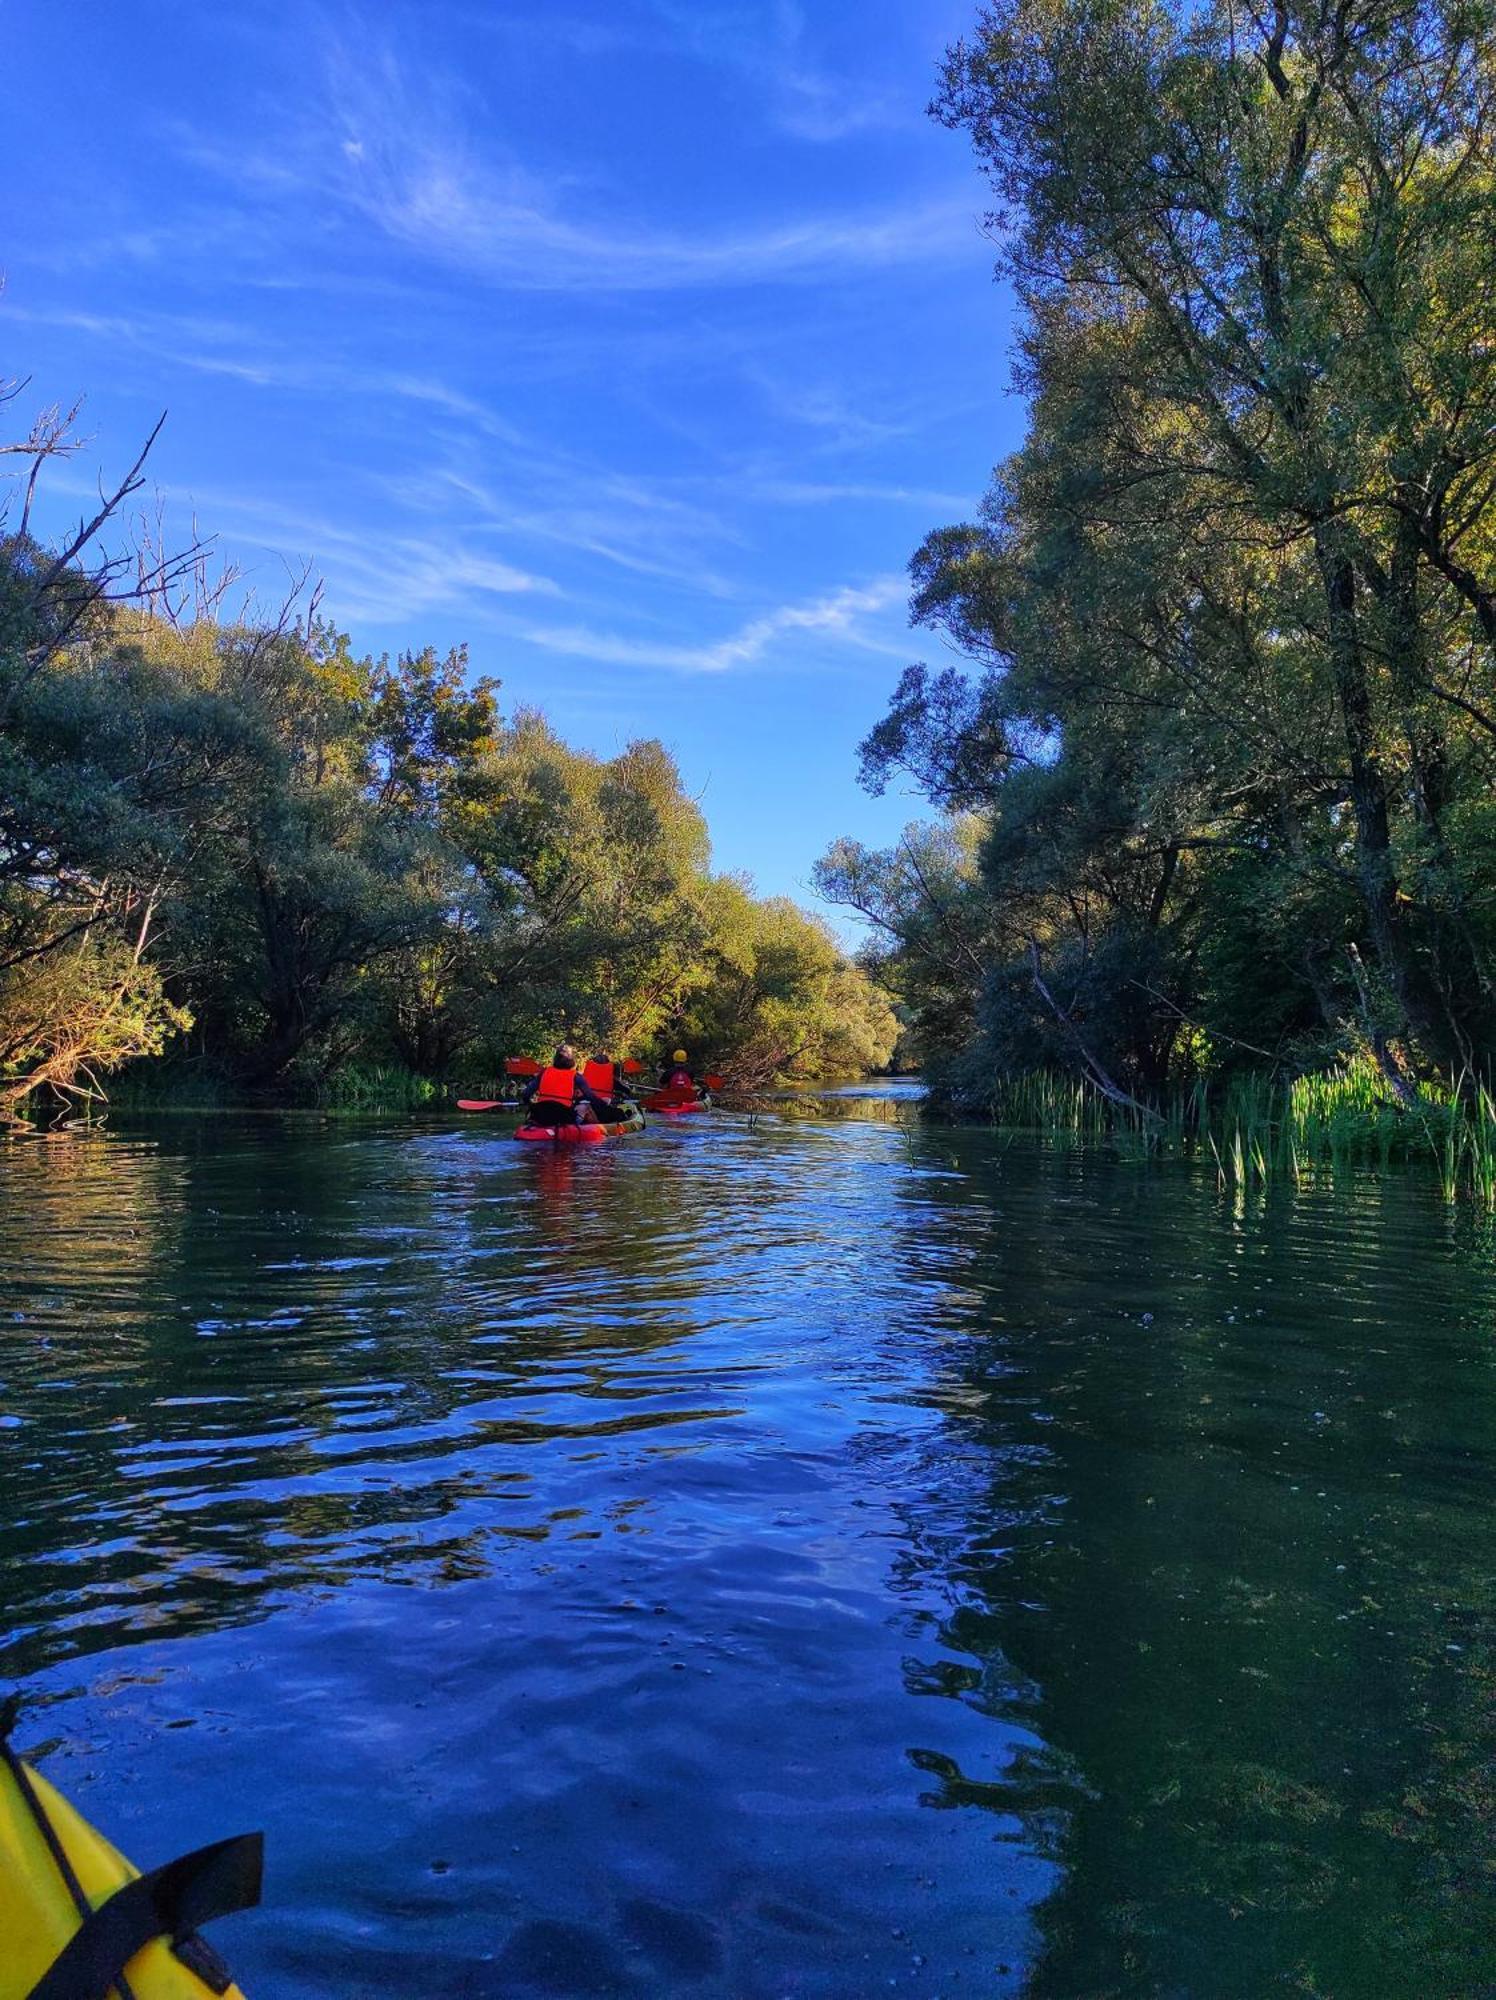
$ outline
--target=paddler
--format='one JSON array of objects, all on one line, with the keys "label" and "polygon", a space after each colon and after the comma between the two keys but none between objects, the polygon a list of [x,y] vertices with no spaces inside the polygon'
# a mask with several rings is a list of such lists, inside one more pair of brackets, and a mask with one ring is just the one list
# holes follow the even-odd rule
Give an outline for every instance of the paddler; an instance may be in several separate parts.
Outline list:
[{"label": "paddler", "polygon": [[635,1095],[623,1078],[621,1068],[610,1054],[602,1053],[592,1055],[583,1066],[582,1077],[585,1086],[609,1105],[609,1123],[619,1119],[628,1106],[636,1101]]},{"label": "paddler", "polygon": [[562,1125],[615,1122],[611,1104],[592,1089],[578,1071],[575,1051],[570,1044],[563,1044],[556,1049],[552,1063],[522,1092],[522,1100],[529,1108],[530,1125],[552,1129]]},{"label": "paddler", "polygon": [[679,1101],[693,1101],[699,1094],[697,1084],[688,1065],[689,1061],[687,1051],[676,1048],[662,1075],[660,1090]]}]

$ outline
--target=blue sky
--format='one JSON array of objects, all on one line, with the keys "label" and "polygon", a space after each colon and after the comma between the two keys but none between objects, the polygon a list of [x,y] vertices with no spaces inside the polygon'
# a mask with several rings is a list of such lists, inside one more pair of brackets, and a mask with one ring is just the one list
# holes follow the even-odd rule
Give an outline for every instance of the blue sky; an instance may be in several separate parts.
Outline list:
[{"label": "blue sky", "polygon": [[502,677],[507,705],[541,705],[569,738],[608,754],[639,733],[664,737],[711,820],[717,864],[806,899],[811,863],[838,832],[883,842],[918,808],[908,797],[873,802],[855,787],[856,749],[904,665],[938,643],[908,630],[906,561],[928,528],[968,516],[1023,421],[1007,363],[1010,304],[979,226],[984,192],[963,141],[924,117],[939,52],[972,22],[971,0],[825,0],[803,5],[675,0],[558,0],[554,6],[448,0],[357,8],[249,0],[222,7],[87,1],[67,8],[7,8],[7,228],[0,242],[0,376],[29,376],[35,404],[87,396],[88,459],[72,462],[54,502],[74,506],[84,478],[121,470],[160,411],[170,413],[151,465],[171,523],[212,530],[268,600],[304,558],[326,578],[326,610],[370,651],[468,640],[475,669]]}]

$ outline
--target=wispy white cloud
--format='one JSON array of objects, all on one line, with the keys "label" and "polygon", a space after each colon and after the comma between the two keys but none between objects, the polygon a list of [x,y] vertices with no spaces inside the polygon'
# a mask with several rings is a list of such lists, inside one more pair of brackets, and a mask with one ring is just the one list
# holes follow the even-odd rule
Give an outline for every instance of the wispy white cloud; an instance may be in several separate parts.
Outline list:
[{"label": "wispy white cloud", "polygon": [[549,0],[544,10],[505,11],[486,0],[479,0],[477,5],[463,11],[459,17],[466,32],[498,36],[513,44],[538,44],[551,51],[558,49],[587,58],[647,53],[660,44],[660,38],[650,33],[637,17],[625,18],[621,9],[607,18],[596,18],[579,11],[568,11]]},{"label": "wispy white cloud", "polygon": [[478,116],[460,78],[408,62],[370,32],[327,40],[324,100],[274,149],[248,152],[199,137],[186,143],[193,163],[230,180],[241,197],[265,203],[330,206],[418,256],[456,268],[469,278],[507,289],[598,294],[695,290],[808,283],[828,276],[932,262],[969,251],[973,230],[971,201],[964,195],[854,211],[810,213],[704,230],[673,229],[637,221],[597,187],[581,192],[570,174],[545,174],[516,159]]},{"label": "wispy white cloud", "polygon": [[[513,423],[485,399],[415,366],[385,365],[314,342],[291,347],[275,328],[227,316],[152,311],[106,314],[12,304],[6,309],[32,323],[83,332],[111,348],[242,381],[253,390],[315,397],[324,439],[324,480],[338,501],[301,508],[288,496],[192,488],[189,502],[206,529],[271,550],[291,567],[310,560],[326,578],[338,617],[385,627],[441,611],[492,629],[495,599],[564,594],[549,571],[565,551],[564,593],[577,609],[615,591],[602,567],[671,586],[682,614],[693,599],[742,600],[753,552],[755,509],[876,505],[915,508],[932,520],[969,513],[970,498],[871,478],[795,476],[795,459],[735,459],[705,451],[695,471],[641,475]],[[712,673],[764,656],[789,635],[819,633],[871,651],[900,651],[855,620],[904,592],[898,581],[767,613],[722,639],[689,644],[578,621],[528,632],[536,648],[599,662]],[[862,422],[835,396],[786,389],[777,401],[819,432],[818,419],[861,442],[905,427]],[[178,476],[167,493],[174,505],[187,503],[190,482]],[[370,450],[369,407],[381,410],[377,450]]]},{"label": "wispy white cloud", "polygon": [[[679,494],[664,479],[646,479],[570,451],[509,421],[485,401],[435,376],[328,353],[290,350],[269,333],[225,321],[165,313],[101,314],[11,305],[11,317],[81,333],[175,367],[238,380],[259,389],[317,397],[324,429],[331,411],[382,409],[386,418],[379,453],[371,455],[363,438],[359,485],[377,494],[382,520],[415,517],[424,534],[450,534],[454,542],[491,537],[570,550],[640,576],[670,580],[714,596],[734,596],[735,588],[705,556],[705,547],[738,539],[699,489]],[[276,540],[290,552],[322,561],[326,549],[341,547],[335,522],[275,506]],[[431,426],[428,413],[451,420],[439,430]],[[402,405],[414,421],[398,422]],[[506,563],[515,576],[529,572]]]},{"label": "wispy white cloud", "polygon": [[578,626],[539,626],[525,629],[526,641],[544,650],[606,664],[716,674],[781,654],[797,636],[884,653],[896,650],[878,630],[869,630],[864,622],[906,598],[908,586],[903,576],[887,576],[864,586],[843,588],[808,603],[784,605],[753,619],[723,639],[703,644],[679,644],[598,632]]},{"label": "wispy white cloud", "polygon": [[736,590],[705,553],[706,546],[740,539],[700,498],[682,499],[649,482],[551,454],[518,469],[503,491],[492,480],[455,465],[434,468],[415,479],[395,482],[401,498],[437,514],[457,508],[490,531],[563,547],[637,575],[685,585],[708,596],[733,596]]},{"label": "wispy white cloud", "polygon": [[187,316],[168,317],[97,313],[71,309],[35,307],[7,301],[4,314],[11,319],[63,329],[106,341],[116,348],[122,345],[149,351],[156,357],[200,372],[219,375],[258,386],[268,386],[277,378],[263,351],[251,352],[241,329],[223,322]]},{"label": "wispy white cloud", "polygon": [[357,521],[305,510],[279,500],[227,490],[185,491],[168,487],[166,502],[188,507],[238,546],[257,545],[283,559],[294,573],[299,562],[310,561],[326,583],[334,617],[362,627],[405,627],[425,614],[457,610],[472,616],[481,612],[484,600],[530,597],[558,598],[562,593],[555,579],[514,566],[450,533],[383,532]]},{"label": "wispy white cloud", "polygon": [[938,259],[970,236],[968,204],[927,204],[867,215],[814,216],[708,236],[661,232],[622,223],[601,228],[571,219],[522,172],[476,164],[436,141],[420,153],[356,163],[346,180],[347,197],[388,236],[416,251],[460,266],[470,275],[526,290],[657,291],[811,281],[834,272]]},{"label": "wispy white cloud", "polygon": [[755,496],[774,504],[811,506],[869,502],[876,504],[903,505],[938,513],[949,519],[964,518],[974,512],[978,502],[974,496],[895,484],[849,481],[819,481],[769,478],[758,481],[753,488]]},{"label": "wispy white cloud", "polygon": [[751,7],[710,5],[703,0],[652,0],[653,13],[668,27],[675,44],[703,62],[736,70],[759,88],[774,125],[792,137],[816,143],[835,142],[865,131],[905,127],[915,122],[921,109],[916,95],[906,87],[895,90],[869,77],[864,68],[828,70],[816,63],[809,49],[804,12],[789,0]]},{"label": "wispy white cloud", "polygon": [[866,65],[826,67],[811,54],[803,10],[782,0],[769,5],[716,5],[704,0],[646,0],[644,5],[600,18],[551,6],[528,13],[476,10],[466,17],[472,31],[499,35],[515,43],[565,49],[583,59],[682,57],[748,82],[757,95],[762,114],[777,131],[813,143],[833,142],[866,131],[905,129],[917,124],[923,107],[906,74],[895,84],[869,75]]},{"label": "wispy white cloud", "polygon": [[817,435],[833,449],[860,449],[909,435],[915,426],[910,418],[884,410],[875,415],[855,406],[840,385],[790,380],[755,365],[744,370],[773,416]]},{"label": "wispy white cloud", "polygon": [[481,400],[456,389],[434,375],[367,364],[331,353],[291,348],[261,326],[192,315],[146,311],[106,314],[6,302],[4,311],[10,318],[80,333],[147,354],[153,363],[234,379],[259,388],[390,402],[406,402],[439,411],[489,435],[519,446],[524,441],[518,429]]}]

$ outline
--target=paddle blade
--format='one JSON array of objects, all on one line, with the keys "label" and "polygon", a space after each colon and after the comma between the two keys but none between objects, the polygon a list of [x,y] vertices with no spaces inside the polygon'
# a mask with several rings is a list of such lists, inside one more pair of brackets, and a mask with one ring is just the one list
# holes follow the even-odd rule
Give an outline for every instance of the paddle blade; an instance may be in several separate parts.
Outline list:
[{"label": "paddle blade", "polygon": [[725,1088],[725,1081],[722,1076],[708,1072],[703,1079],[706,1087],[713,1091],[719,1091]]},{"label": "paddle blade", "polygon": [[485,1112],[513,1108],[501,1100],[458,1099],[456,1108],[468,1112]]},{"label": "paddle blade", "polygon": [[507,1076],[527,1078],[537,1076],[541,1073],[541,1065],[537,1060],[526,1057],[511,1057],[505,1059],[505,1072]]},{"label": "paddle blade", "polygon": [[628,1076],[637,1076],[644,1073],[645,1065],[636,1059],[625,1059],[622,1064],[623,1073]]}]

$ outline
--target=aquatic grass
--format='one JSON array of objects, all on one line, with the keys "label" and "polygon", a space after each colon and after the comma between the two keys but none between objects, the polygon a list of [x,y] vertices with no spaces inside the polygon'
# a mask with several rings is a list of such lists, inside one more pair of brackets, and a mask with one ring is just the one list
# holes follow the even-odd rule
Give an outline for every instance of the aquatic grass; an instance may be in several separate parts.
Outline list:
[{"label": "aquatic grass", "polygon": [[117,1076],[107,1079],[100,1111],[198,1111],[226,1109],[232,1100],[232,1090],[220,1071],[199,1062],[159,1063],[151,1061],[132,1064]]},{"label": "aquatic grass", "polygon": [[343,1068],[316,1086],[313,1100],[319,1108],[368,1113],[392,1113],[421,1109],[448,1095],[443,1086],[402,1067],[378,1064]]},{"label": "aquatic grass", "polygon": [[349,1066],[326,1077],[307,1074],[289,1076],[271,1099],[252,1092],[220,1069],[196,1061],[177,1064],[137,1063],[110,1081],[96,1111],[147,1112],[227,1111],[267,1108],[342,1111],[369,1114],[393,1114],[426,1108],[451,1096],[446,1087],[397,1065]]},{"label": "aquatic grass", "polygon": [[1109,1136],[1127,1120],[1126,1108],[1113,1106],[1085,1081],[1048,1072],[1036,1072],[1004,1079],[988,1105],[993,1125],[1043,1133],[1054,1139],[1099,1139]]},{"label": "aquatic grass", "polygon": [[1488,1082],[1468,1072],[1423,1084],[1409,1103],[1370,1060],[1286,1079],[1247,1071],[1213,1085],[1204,1078],[1151,1107],[1149,1115],[1113,1102],[1085,1080],[1043,1073],[1003,1079],[986,1106],[994,1127],[1035,1135],[1056,1146],[1103,1143],[1153,1155],[1209,1153],[1221,1186],[1266,1182],[1282,1173],[1304,1188],[1318,1170],[1388,1169],[1404,1163],[1432,1165],[1446,1201],[1468,1199],[1496,1212],[1496,1099]]}]

